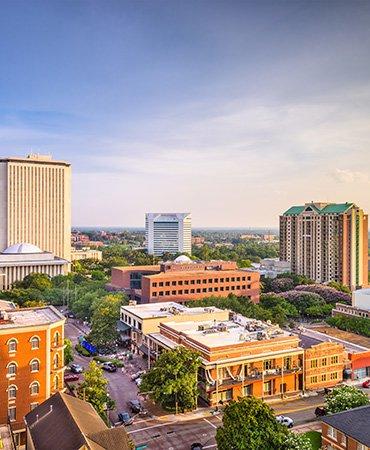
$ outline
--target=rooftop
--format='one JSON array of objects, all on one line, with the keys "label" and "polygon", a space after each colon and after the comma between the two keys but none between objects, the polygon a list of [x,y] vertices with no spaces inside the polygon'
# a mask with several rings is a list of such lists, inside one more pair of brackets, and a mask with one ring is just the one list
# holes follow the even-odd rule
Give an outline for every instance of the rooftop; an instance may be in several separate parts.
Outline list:
[{"label": "rooftop", "polygon": [[354,206],[354,203],[350,203],[348,202],[340,204],[330,203],[317,203],[313,202],[304,205],[294,206],[290,207],[288,210],[283,213],[284,216],[293,215],[298,215],[305,211],[313,211],[319,214],[338,214],[345,213],[349,209]]},{"label": "rooftop", "polygon": [[136,305],[124,306],[122,308],[123,311],[126,311],[142,319],[154,318],[169,317],[181,314],[194,315],[200,314],[200,313],[221,311],[221,309],[214,307],[198,307],[190,308],[180,304],[173,302],[160,302],[158,303],[152,303]]},{"label": "rooftop", "polygon": [[370,446],[370,405],[363,406],[323,417],[321,420],[325,423],[351,437],[360,443],[368,447]]},{"label": "rooftop", "polygon": [[32,326],[47,325],[66,319],[57,309],[52,306],[44,306],[46,307],[26,308],[5,311],[3,314],[5,314],[5,318],[0,321],[0,330],[7,329]]},{"label": "rooftop", "polygon": [[233,320],[223,321],[209,320],[195,323],[190,321],[186,322],[166,322],[163,326],[168,327],[209,348],[214,348],[239,344],[250,342],[254,342],[284,337],[285,338],[290,337],[291,334],[283,330],[277,325],[273,325],[269,322],[264,322],[239,315],[235,315]]}]

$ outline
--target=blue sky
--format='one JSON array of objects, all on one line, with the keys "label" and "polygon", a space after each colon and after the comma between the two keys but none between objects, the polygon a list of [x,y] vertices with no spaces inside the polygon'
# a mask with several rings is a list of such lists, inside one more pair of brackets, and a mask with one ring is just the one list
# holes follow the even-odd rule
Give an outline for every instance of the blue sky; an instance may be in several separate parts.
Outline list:
[{"label": "blue sky", "polygon": [[0,20],[0,155],[24,155],[30,151],[53,154],[54,158],[68,160],[73,164],[73,225],[142,226],[146,211],[192,211],[194,226],[276,226],[278,214],[292,205],[312,200],[354,201],[370,212],[370,3],[363,1],[191,1],[2,1]]}]

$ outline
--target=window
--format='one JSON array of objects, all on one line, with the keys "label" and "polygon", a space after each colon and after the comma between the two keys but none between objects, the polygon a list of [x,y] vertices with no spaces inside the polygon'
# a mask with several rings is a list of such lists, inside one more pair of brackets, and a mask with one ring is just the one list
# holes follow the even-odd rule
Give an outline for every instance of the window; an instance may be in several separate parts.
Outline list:
[{"label": "window", "polygon": [[268,370],[273,368],[274,366],[274,360],[267,360],[263,362],[263,366],[264,370]]},{"label": "window", "polygon": [[57,374],[54,378],[54,390],[58,390],[59,388],[59,378]]},{"label": "window", "polygon": [[165,291],[166,296],[167,295],[170,295],[170,291]]},{"label": "window", "polygon": [[176,286],[177,282],[176,284],[176,281],[172,281],[172,286]]},{"label": "window", "polygon": [[220,291],[224,291],[224,287],[222,285],[220,288]]},{"label": "window", "polygon": [[195,280],[192,280],[191,279],[190,284],[194,285],[195,284]]},{"label": "window", "polygon": [[195,293],[195,289],[191,289],[190,292],[191,293]]},{"label": "window", "polygon": [[224,278],[220,278],[220,282],[223,283],[224,282]]},{"label": "window", "polygon": [[165,286],[170,286],[170,282],[168,280],[166,283],[165,281]]},{"label": "window", "polygon": [[208,283],[212,283],[214,281],[212,279],[208,279]]},{"label": "window", "polygon": [[40,365],[39,360],[35,359],[30,362],[30,366],[31,372],[38,372],[40,368]]},{"label": "window", "polygon": [[176,290],[173,290],[172,293],[172,295],[176,295]]},{"label": "window", "polygon": [[330,379],[333,380],[337,379],[338,377],[338,373],[336,372],[334,372],[330,374]]},{"label": "window", "polygon": [[196,290],[197,293],[200,293],[201,291],[200,287],[199,289],[198,287]]},{"label": "window", "polygon": [[240,277],[237,277],[236,280],[238,282],[240,282]]},{"label": "window", "polygon": [[16,419],[16,407],[12,407],[8,409],[8,416],[10,421],[15,421]]},{"label": "window", "polygon": [[231,290],[235,290],[235,286],[231,286]]},{"label": "window", "polygon": [[208,292],[212,292],[213,290],[212,286],[211,288],[210,286],[208,289]]},{"label": "window", "polygon": [[17,343],[16,339],[10,339],[8,342],[8,351],[9,353],[13,353],[17,351]]},{"label": "window", "polygon": [[157,283],[155,281],[152,285],[153,287],[157,287]]},{"label": "window", "polygon": [[164,291],[160,291],[159,294],[159,296],[163,296],[164,295]]},{"label": "window", "polygon": [[220,280],[216,278],[214,281],[216,283],[220,282],[218,281]]},{"label": "window", "polygon": [[229,282],[230,280],[231,279],[227,277],[226,280],[226,282]]},{"label": "window", "polygon": [[197,284],[201,284],[201,280],[199,279],[195,282],[197,282]]},{"label": "window", "polygon": [[10,387],[9,385],[8,392],[8,397],[9,401],[11,399],[15,399],[17,395],[17,386],[13,385],[11,385]]},{"label": "window", "polygon": [[357,449],[355,450],[366,450],[367,448],[366,446],[360,443],[357,443]]},{"label": "window", "polygon": [[57,347],[59,346],[60,342],[60,334],[57,330],[54,334],[54,346]]},{"label": "window", "polygon": [[206,284],[207,282],[206,278],[205,280],[204,278],[202,281],[203,284]]},{"label": "window", "polygon": [[231,287],[227,286],[225,287],[226,291],[229,291],[231,289],[229,288]]},{"label": "window", "polygon": [[337,430],[330,426],[328,427],[327,436],[328,436],[333,439],[336,440],[337,438]]},{"label": "window", "polygon": [[159,282],[159,287],[163,287],[163,282]]},{"label": "window", "polygon": [[322,374],[321,376],[321,380],[322,382],[326,381],[326,374]]},{"label": "window", "polygon": [[178,283],[179,285],[183,285],[183,281],[179,281]]},{"label": "window", "polygon": [[7,371],[9,375],[16,375],[17,371],[17,367],[16,363],[9,363],[7,367],[8,370]]},{"label": "window", "polygon": [[207,292],[207,288],[203,288],[202,290],[203,292]]},{"label": "window", "polygon": [[317,383],[318,381],[318,380],[317,376],[311,376],[311,383]]},{"label": "window", "polygon": [[322,366],[327,366],[327,358],[325,357],[326,358],[322,358],[321,363]]},{"label": "window", "polygon": [[185,280],[184,283],[185,285],[189,285],[189,280]]},{"label": "window", "polygon": [[231,281],[234,282],[235,282],[235,277],[231,277]]},{"label": "window", "polygon": [[157,296],[157,292],[153,292],[153,296],[156,297]]},{"label": "window", "polygon": [[318,363],[317,359],[313,359],[312,361],[311,359],[311,368],[317,368],[318,364]]},{"label": "window", "polygon": [[38,402],[34,402],[30,404],[30,409],[31,411],[36,408],[39,404]]},{"label": "window", "polygon": [[271,381],[264,382],[263,387],[263,391],[265,395],[271,395],[272,393],[272,381],[270,380]]},{"label": "window", "polygon": [[189,290],[187,288],[185,291],[184,289],[184,294],[189,294]]},{"label": "window", "polygon": [[248,284],[247,287],[249,289],[251,289],[251,284]]},{"label": "window", "polygon": [[35,395],[39,394],[39,383],[37,382],[33,382],[30,386],[30,393],[31,395]]},{"label": "window", "polygon": [[244,275],[242,278],[242,281],[245,281],[246,279],[246,277]]},{"label": "window", "polygon": [[331,359],[331,364],[338,364],[339,360],[339,359],[338,355],[334,355],[336,356],[332,356]]},{"label": "window", "polygon": [[40,340],[37,336],[33,336],[35,337],[32,337],[30,341],[31,343],[31,347],[32,351],[34,349],[38,349],[39,347]]},{"label": "window", "polygon": [[232,399],[232,389],[230,389],[228,390],[219,392],[219,400],[226,401],[228,401]]},{"label": "window", "polygon": [[55,354],[53,362],[54,364],[54,368],[59,368],[60,360],[58,352],[57,354]]},{"label": "window", "polygon": [[184,294],[183,293],[183,290],[179,290],[178,293],[180,295]]}]

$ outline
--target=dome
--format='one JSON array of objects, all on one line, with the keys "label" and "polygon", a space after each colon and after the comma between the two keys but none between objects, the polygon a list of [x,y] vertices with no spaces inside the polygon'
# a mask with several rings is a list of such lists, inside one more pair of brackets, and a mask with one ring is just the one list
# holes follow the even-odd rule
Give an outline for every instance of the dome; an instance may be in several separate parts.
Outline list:
[{"label": "dome", "polygon": [[193,262],[188,256],[184,255],[179,255],[174,261],[174,263],[184,264],[188,264]]},{"label": "dome", "polygon": [[3,254],[26,254],[39,253],[43,253],[43,251],[38,247],[32,244],[26,243],[19,243],[12,245],[7,248],[3,251]]}]

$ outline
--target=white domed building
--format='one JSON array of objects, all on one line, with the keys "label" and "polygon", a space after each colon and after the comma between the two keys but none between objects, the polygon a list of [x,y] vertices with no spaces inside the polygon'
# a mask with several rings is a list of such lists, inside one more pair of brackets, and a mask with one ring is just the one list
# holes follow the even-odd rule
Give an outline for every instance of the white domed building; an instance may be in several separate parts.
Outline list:
[{"label": "white domed building", "polygon": [[49,275],[51,277],[58,275],[63,274],[68,265],[68,261],[64,259],[56,257],[52,253],[43,251],[38,247],[29,243],[24,242],[14,244],[8,247],[0,253],[0,290],[7,290],[11,288],[13,283],[17,281],[22,281],[25,277],[31,273],[41,273]]}]

